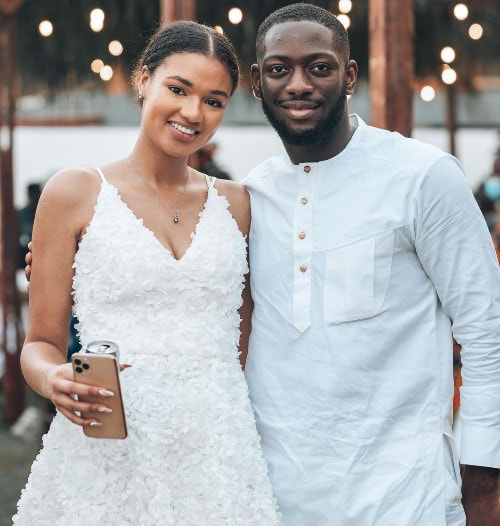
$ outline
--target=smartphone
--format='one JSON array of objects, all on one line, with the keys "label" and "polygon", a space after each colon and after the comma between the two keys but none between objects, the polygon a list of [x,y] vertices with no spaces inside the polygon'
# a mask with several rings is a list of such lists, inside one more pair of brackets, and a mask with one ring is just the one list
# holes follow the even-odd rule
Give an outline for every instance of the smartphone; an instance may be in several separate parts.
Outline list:
[{"label": "smartphone", "polygon": [[79,401],[104,404],[112,409],[112,413],[82,413],[83,418],[95,418],[104,425],[100,426],[84,426],[83,431],[86,436],[94,438],[123,439],[127,438],[127,430],[119,379],[119,369],[115,357],[111,355],[100,354],[75,353],[71,357],[75,382],[101,387],[114,393],[114,397],[79,396]]}]

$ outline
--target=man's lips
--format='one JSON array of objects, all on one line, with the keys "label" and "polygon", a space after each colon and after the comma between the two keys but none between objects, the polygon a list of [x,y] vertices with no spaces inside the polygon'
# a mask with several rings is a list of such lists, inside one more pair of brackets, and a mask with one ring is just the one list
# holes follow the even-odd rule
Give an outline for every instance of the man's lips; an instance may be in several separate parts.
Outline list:
[{"label": "man's lips", "polygon": [[303,120],[307,119],[321,106],[317,103],[312,101],[285,101],[279,105],[285,110],[289,117],[295,120]]}]

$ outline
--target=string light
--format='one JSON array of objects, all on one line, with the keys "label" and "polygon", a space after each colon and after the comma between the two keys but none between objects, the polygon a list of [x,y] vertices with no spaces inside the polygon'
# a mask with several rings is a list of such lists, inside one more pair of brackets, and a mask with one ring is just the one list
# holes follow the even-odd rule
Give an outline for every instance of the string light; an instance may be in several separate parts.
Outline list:
[{"label": "string light", "polygon": [[94,59],[91,63],[91,70],[98,75],[104,66],[104,62],[100,59]]},{"label": "string light", "polygon": [[345,14],[341,14],[337,16],[337,18],[342,24],[346,30],[350,27],[351,21],[348,15]]},{"label": "string light", "polygon": [[38,28],[41,35],[45,37],[52,35],[53,31],[53,24],[48,20],[42,20],[40,23]]},{"label": "string light", "polygon": [[214,30],[220,34],[224,34],[223,28],[219,25],[216,25],[214,28]]},{"label": "string light", "polygon": [[102,80],[107,81],[111,79],[113,75],[113,71],[112,67],[108,65],[104,65],[100,71],[99,74]]},{"label": "string light", "polygon": [[114,56],[118,56],[122,54],[123,52],[123,46],[118,40],[114,40],[109,43],[108,48],[110,54]]},{"label": "string light", "polygon": [[459,20],[465,20],[468,16],[469,12],[468,8],[465,4],[461,3],[458,4],[454,6],[454,16]]},{"label": "string light", "polygon": [[451,85],[455,83],[457,79],[457,74],[455,70],[447,65],[444,65],[443,72],[442,70],[441,77],[443,82],[448,85]]},{"label": "string light", "polygon": [[352,1],[350,0],[339,0],[338,4],[338,8],[341,13],[345,14],[349,13],[352,9]]},{"label": "string light", "polygon": [[235,25],[239,24],[242,21],[243,17],[243,13],[241,9],[236,7],[232,7],[228,12],[228,18],[231,23]]},{"label": "string light", "polygon": [[96,8],[91,11],[90,16],[90,25],[91,29],[95,32],[98,32],[102,30],[104,26],[104,22],[105,16],[104,12],[102,9]]},{"label": "string light", "polygon": [[451,63],[455,60],[456,56],[455,50],[451,47],[447,46],[442,49],[440,54],[441,58],[441,60],[445,63]]},{"label": "string light", "polygon": [[475,40],[479,40],[483,35],[483,29],[481,25],[477,23],[473,23],[469,28],[468,33],[471,39]]},{"label": "string light", "polygon": [[432,101],[435,97],[435,91],[433,87],[429,85],[425,85],[427,86],[423,86],[420,92],[420,95],[422,99],[426,102],[428,102]]}]

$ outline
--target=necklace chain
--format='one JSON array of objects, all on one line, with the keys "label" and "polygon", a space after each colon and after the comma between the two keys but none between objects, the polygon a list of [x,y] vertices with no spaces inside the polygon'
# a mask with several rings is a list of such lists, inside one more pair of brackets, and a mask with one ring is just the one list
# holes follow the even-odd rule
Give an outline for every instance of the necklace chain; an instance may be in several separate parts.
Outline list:
[{"label": "necklace chain", "polygon": [[[188,168],[183,191],[179,200],[176,207],[175,211],[172,215],[172,220],[174,224],[178,224],[180,220],[179,214],[181,210],[187,190],[190,171],[189,173],[189,166]],[[160,203],[164,204],[162,199],[158,192],[147,182],[136,167],[134,163],[130,153],[129,160],[134,172],[150,192]]]}]

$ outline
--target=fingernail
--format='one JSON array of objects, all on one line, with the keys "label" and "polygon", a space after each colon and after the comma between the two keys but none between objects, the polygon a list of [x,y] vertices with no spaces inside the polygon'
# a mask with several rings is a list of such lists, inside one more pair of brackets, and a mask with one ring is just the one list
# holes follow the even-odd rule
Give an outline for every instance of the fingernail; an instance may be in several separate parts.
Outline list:
[{"label": "fingernail", "polygon": [[99,407],[97,410],[98,412],[103,413],[112,413],[112,409],[107,407]]},{"label": "fingernail", "polygon": [[110,397],[114,396],[114,393],[108,390],[104,389],[100,389],[99,392],[100,395],[104,397]]},{"label": "fingernail", "polygon": [[91,421],[93,422],[90,422],[89,426],[93,427],[102,426],[103,424],[99,422],[95,421]]}]

